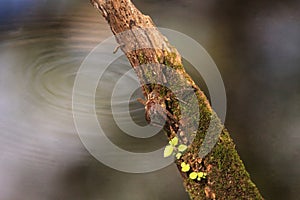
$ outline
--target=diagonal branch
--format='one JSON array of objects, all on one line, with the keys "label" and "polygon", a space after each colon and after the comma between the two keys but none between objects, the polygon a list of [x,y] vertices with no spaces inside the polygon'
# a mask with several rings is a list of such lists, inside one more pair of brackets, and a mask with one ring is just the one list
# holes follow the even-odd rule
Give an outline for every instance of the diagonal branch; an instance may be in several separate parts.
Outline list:
[{"label": "diagonal branch", "polygon": [[[138,76],[141,83],[146,100],[140,100],[145,106],[146,119],[150,122],[154,120],[156,116],[163,118],[166,122],[164,129],[170,141],[176,137],[177,132],[180,142],[188,146],[188,148],[181,157],[176,160],[175,162],[182,176],[184,185],[191,199],[263,199],[258,190],[252,181],[235,149],[235,146],[227,131],[223,126],[219,119],[212,109],[205,95],[186,72],[182,64],[181,57],[176,48],[170,45],[166,37],[160,33],[149,16],[144,15],[132,4],[130,0],[91,0],[91,2],[107,21],[117,41],[120,45],[120,49],[124,52]],[[189,104],[192,101],[193,95],[196,95],[198,107],[195,114]],[[195,139],[192,141],[189,140],[190,131],[195,123],[199,124],[195,133]],[[209,154],[205,154],[206,149],[203,143],[205,136],[207,145],[212,145],[216,144]],[[181,105],[185,104],[190,116],[188,119],[184,118]],[[171,90],[163,85],[167,83],[171,85],[177,85]],[[176,96],[179,93],[183,93],[184,98],[179,100]],[[182,77],[183,81],[171,72],[173,70]],[[208,135],[209,127],[212,127],[211,132],[216,134]],[[193,118],[197,113],[201,113],[199,118]],[[198,176],[199,180],[195,179],[194,175]],[[200,155],[206,155],[204,158]],[[179,91],[174,92],[174,89]]]}]

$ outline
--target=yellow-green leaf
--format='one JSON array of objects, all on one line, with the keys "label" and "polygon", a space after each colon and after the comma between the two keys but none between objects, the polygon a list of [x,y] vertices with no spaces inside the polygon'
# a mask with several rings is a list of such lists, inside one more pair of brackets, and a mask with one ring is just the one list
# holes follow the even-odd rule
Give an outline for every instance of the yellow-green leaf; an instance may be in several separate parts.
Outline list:
[{"label": "yellow-green leaf", "polygon": [[178,137],[175,137],[171,139],[169,143],[171,145],[174,147],[175,146],[178,144]]},{"label": "yellow-green leaf", "polygon": [[180,144],[178,148],[178,151],[183,152],[187,149],[187,146],[183,144]]},{"label": "yellow-green leaf", "polygon": [[183,162],[182,164],[181,162],[181,167],[182,167],[181,171],[184,172],[188,172],[190,169],[190,165]]},{"label": "yellow-green leaf", "polygon": [[197,173],[195,172],[193,172],[189,174],[189,178],[194,180],[195,179],[197,178]]},{"label": "yellow-green leaf", "polygon": [[181,159],[179,158],[183,155],[181,153],[177,153],[176,156],[177,159]]},{"label": "yellow-green leaf", "polygon": [[203,172],[199,172],[198,175],[199,178],[201,178],[205,175],[204,174]]},{"label": "yellow-green leaf", "polygon": [[165,147],[164,152],[164,157],[168,157],[172,154],[173,150],[174,147],[169,145]]}]

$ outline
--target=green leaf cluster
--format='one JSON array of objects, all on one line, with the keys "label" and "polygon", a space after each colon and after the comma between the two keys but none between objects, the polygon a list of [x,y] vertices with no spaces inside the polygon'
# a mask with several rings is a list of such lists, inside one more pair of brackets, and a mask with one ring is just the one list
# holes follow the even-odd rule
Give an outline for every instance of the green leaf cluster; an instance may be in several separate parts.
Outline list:
[{"label": "green leaf cluster", "polygon": [[190,165],[185,163],[186,162],[182,162],[181,165],[181,171],[184,172],[188,172],[190,169]]},{"label": "green leaf cluster", "polygon": [[176,156],[177,159],[181,159],[179,158],[181,157],[183,152],[187,149],[187,146],[183,144],[180,144],[177,148],[178,142],[178,137],[176,137],[172,138],[169,142],[169,145],[166,146],[164,150],[164,157],[168,157],[171,156],[175,149],[179,150],[178,151],[175,156]]},{"label": "green leaf cluster", "polygon": [[197,178],[198,182],[199,181],[203,178],[203,179],[207,177],[205,176],[208,175],[204,172],[192,172],[189,174],[189,178],[193,180]]}]

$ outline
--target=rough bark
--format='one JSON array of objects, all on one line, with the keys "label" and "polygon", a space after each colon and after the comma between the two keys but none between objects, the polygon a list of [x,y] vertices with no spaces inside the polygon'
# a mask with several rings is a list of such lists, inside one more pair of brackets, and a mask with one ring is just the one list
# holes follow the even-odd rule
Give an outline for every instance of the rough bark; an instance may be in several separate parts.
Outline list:
[{"label": "rough bark", "polygon": [[[184,185],[191,199],[263,199],[257,188],[251,180],[249,175],[235,149],[235,146],[227,131],[222,124],[212,109],[205,95],[185,71],[179,53],[157,29],[149,16],[144,15],[132,4],[130,0],[91,0],[92,5],[97,8],[109,24],[112,31],[115,35],[121,49],[125,54],[136,72],[141,83],[146,100],[142,101],[145,105],[146,118],[149,122],[151,117],[154,113],[165,118],[167,122],[164,127],[167,137],[170,139],[174,138],[177,132],[181,142],[188,145],[188,149],[181,158],[175,161],[182,176]],[[182,118],[179,104],[180,103],[172,91],[160,84],[144,84],[149,82],[164,83],[167,81],[178,86],[178,91],[184,92],[184,102],[189,102],[193,96],[188,92],[192,88],[192,93],[196,95],[198,101],[200,117],[196,123],[199,123],[198,129],[195,133],[195,138],[191,143],[186,139],[189,129],[195,122],[193,117],[195,113],[190,113],[191,118],[187,120]],[[221,133],[216,139],[213,134],[207,141],[215,142],[217,140],[216,144],[210,153],[203,158],[199,156],[200,147],[203,141],[209,125],[212,126],[215,132],[221,131]],[[194,171],[207,173],[206,178],[199,181],[189,178],[189,174]],[[186,81],[178,81],[178,77],[174,77],[174,73],[168,73],[167,67],[176,71]],[[181,167],[182,162],[190,164],[190,170],[187,172],[182,172]],[[164,116],[163,117],[163,113],[168,113]],[[147,67],[138,67],[142,65]],[[183,127],[188,127],[183,130]]]}]

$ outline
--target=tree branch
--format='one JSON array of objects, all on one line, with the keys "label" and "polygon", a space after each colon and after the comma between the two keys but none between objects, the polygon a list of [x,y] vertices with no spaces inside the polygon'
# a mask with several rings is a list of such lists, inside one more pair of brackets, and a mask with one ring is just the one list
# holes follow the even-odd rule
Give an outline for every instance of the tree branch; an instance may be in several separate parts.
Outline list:
[{"label": "tree branch", "polygon": [[[184,185],[191,199],[263,199],[258,190],[252,181],[235,149],[235,146],[227,131],[223,126],[219,119],[212,109],[205,95],[186,72],[182,64],[181,57],[178,52],[158,30],[149,16],[144,15],[132,4],[130,0],[91,0],[91,2],[107,21],[117,41],[120,45],[120,49],[124,52],[132,66],[135,70],[141,83],[146,100],[140,100],[145,106],[146,119],[150,122],[156,114],[167,120],[164,129],[169,140],[178,136],[181,143],[185,144],[189,147],[180,158],[175,161],[183,179]],[[178,89],[184,93],[184,97],[181,101],[186,102],[190,102],[193,94],[195,94],[198,102],[200,118],[195,122],[193,110],[188,108],[190,117],[188,121],[182,117],[182,113],[179,106],[180,102],[169,88],[162,86],[166,82],[172,85],[176,85]],[[204,157],[201,157],[201,151],[205,151],[205,147],[200,148],[206,135],[209,139],[206,141],[216,144],[210,153]],[[195,139],[191,142],[187,139],[192,126],[195,123],[199,124],[198,129],[195,134]],[[207,177],[198,180],[190,177],[192,172],[202,173]],[[173,70],[182,77],[185,81],[178,80],[174,73],[169,73],[168,68]],[[213,127],[212,132],[221,132],[221,134],[213,134],[209,137],[207,133],[209,127]],[[182,163],[190,165],[189,170],[182,170]],[[148,83],[158,83],[156,84],[146,84]],[[147,67],[139,67],[142,65]]]}]

